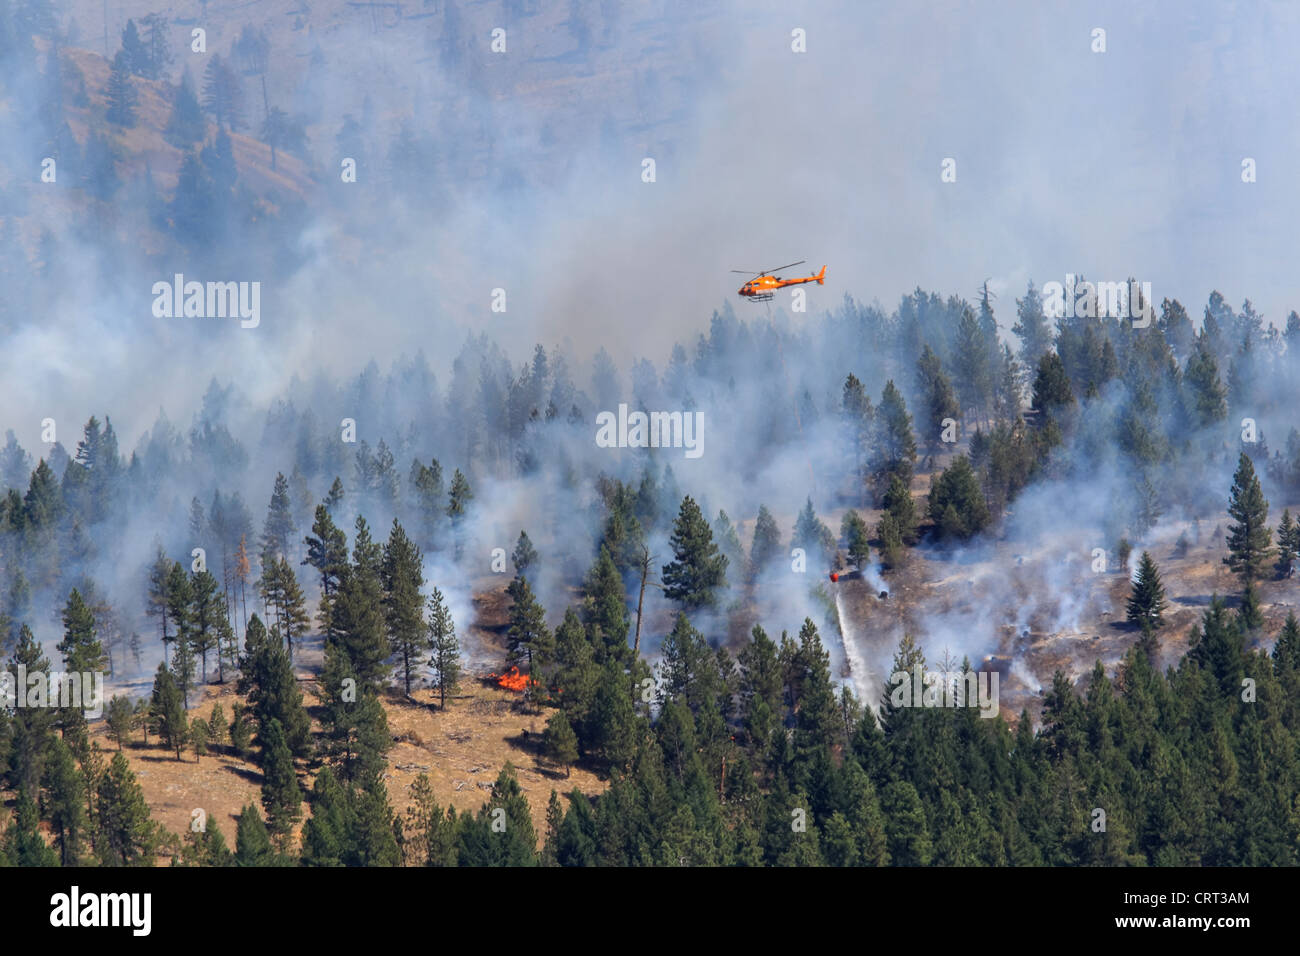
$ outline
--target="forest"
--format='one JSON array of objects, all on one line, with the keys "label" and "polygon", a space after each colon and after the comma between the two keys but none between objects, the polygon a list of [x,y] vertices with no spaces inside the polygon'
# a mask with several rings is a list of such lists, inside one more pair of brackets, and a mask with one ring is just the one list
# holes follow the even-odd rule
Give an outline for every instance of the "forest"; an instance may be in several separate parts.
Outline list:
[{"label": "forest", "polygon": [[[1058,315],[1033,280],[1008,303],[985,282],[972,297],[916,289],[889,307],[846,293],[806,314],[778,306],[740,318],[729,304],[689,316],[691,332],[652,354],[623,354],[616,320],[603,341],[511,333],[476,323],[453,338],[419,329],[400,302],[376,319],[390,273],[370,271],[388,252],[366,210],[336,192],[339,160],[381,170],[388,201],[434,218],[448,211],[450,189],[424,190],[430,168],[452,175],[472,158],[441,154],[429,130],[272,105],[263,85],[260,127],[247,95],[269,56],[266,36],[245,29],[194,78],[171,67],[178,51],[162,13],[126,22],[98,90],[45,0],[0,0],[0,171],[55,163],[78,217],[42,224],[29,186],[0,182],[0,352],[7,352],[0,451],[0,655],[11,674],[105,674],[102,719],[77,706],[0,705],[0,865],[28,866],[1279,866],[1300,864],[1300,624],[1294,611],[1300,538],[1300,313],[1277,320],[1214,290],[1200,309],[1165,296],[1113,318],[1086,307]],[[957,578],[1047,543],[1103,558],[1126,577],[1123,653],[1080,674],[1055,669],[1032,704],[985,718],[973,707],[897,706],[884,673],[983,668],[999,626],[1082,594],[1092,574],[1046,569],[1049,594],[984,609],[984,630],[955,650],[941,612],[907,582]],[[152,287],[178,273],[256,282],[262,267],[301,294],[322,224],[364,225],[365,266],[336,266],[368,293],[365,307],[340,302],[350,339],[285,322],[287,295],[269,286],[255,327],[151,313]],[[483,702],[522,720],[517,750],[465,799],[422,769],[408,786],[391,754],[414,739],[395,725],[416,710],[445,741],[455,720],[481,733]],[[155,778],[217,765],[251,788],[232,820],[185,828],[160,822]],[[84,288],[96,290],[82,316],[103,338],[80,344],[86,375],[28,380],[26,360],[48,348],[42,326]],[[858,575],[910,615],[888,652],[857,646],[829,575]],[[601,440],[599,431],[624,410],[697,422],[692,452]],[[1168,571],[1172,559],[1206,540],[1233,587],[1219,594]],[[475,190],[523,189],[500,168]],[[158,177],[135,135],[177,167]],[[379,349],[384,332],[390,324],[409,329],[399,349]],[[347,374],[317,364],[327,347],[344,354]],[[1170,623],[1177,603],[1197,609],[1190,626]],[[836,278],[857,288],[851,261]]]}]

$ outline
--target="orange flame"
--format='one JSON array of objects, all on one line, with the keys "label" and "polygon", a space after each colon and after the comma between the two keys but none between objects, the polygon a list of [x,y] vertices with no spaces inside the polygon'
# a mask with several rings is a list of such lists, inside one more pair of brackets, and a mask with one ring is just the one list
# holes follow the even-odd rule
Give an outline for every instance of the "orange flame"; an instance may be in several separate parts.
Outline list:
[{"label": "orange flame", "polygon": [[509,672],[501,675],[493,674],[488,675],[489,679],[495,679],[499,686],[513,691],[522,692],[527,689],[530,679],[528,675],[521,674],[516,666],[511,666]]}]

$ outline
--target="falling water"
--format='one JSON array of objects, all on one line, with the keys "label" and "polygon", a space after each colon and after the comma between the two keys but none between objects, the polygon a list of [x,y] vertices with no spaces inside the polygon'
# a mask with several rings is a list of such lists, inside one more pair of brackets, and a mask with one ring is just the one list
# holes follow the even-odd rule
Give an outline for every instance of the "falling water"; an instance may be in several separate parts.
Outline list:
[{"label": "falling water", "polygon": [[861,655],[850,616],[846,611],[841,590],[837,588],[834,593],[841,636],[845,655],[849,665],[854,690],[860,701],[874,710],[876,695],[869,691],[869,674],[867,666]]}]

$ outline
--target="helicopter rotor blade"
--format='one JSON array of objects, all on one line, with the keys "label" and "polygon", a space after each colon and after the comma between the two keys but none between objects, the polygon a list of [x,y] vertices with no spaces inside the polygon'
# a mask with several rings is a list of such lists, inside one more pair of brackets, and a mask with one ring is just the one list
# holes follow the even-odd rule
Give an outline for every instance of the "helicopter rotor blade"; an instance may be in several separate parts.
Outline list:
[{"label": "helicopter rotor blade", "polygon": [[807,260],[801,260],[795,262],[768,270],[761,274],[766,275],[770,274],[805,263]]},{"label": "helicopter rotor blade", "polygon": [[748,270],[730,270],[731,272],[740,274],[751,275],[762,275],[763,273],[756,272]]}]

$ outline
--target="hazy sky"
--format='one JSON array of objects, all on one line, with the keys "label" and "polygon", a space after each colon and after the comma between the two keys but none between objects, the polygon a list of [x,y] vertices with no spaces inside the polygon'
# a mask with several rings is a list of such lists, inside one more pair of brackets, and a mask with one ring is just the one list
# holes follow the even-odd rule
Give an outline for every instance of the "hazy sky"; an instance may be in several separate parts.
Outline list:
[{"label": "hazy sky", "polygon": [[[1237,308],[1248,295],[1267,320],[1280,323],[1300,302],[1292,240],[1300,204],[1296,57],[1300,9],[1295,3],[1035,3],[746,3],[706,5],[703,18],[663,34],[693,61],[694,84],[662,83],[655,115],[683,117],[672,125],[624,135],[611,155],[575,142],[565,181],[508,198],[470,195],[436,222],[380,200],[372,236],[347,237],[324,210],[298,243],[310,263],[295,275],[191,276],[263,280],[263,318],[256,331],[151,316],[151,285],[173,274],[116,277],[116,289],[69,283],[54,315],[30,325],[0,349],[0,427],[15,427],[30,448],[46,413],[79,423],[106,410],[121,422],[127,448],[164,404],[175,421],[187,422],[211,376],[237,380],[258,401],[277,393],[294,373],[355,372],[372,356],[382,363],[424,347],[442,382],[467,330],[488,330],[521,362],[536,343],[571,342],[581,363],[604,344],[626,370],[632,355],[647,354],[661,371],[674,340],[691,344],[725,300],[744,317],[764,309],[738,300],[733,268],[759,269],[802,258],[812,270],[828,264],[826,287],[811,287],[807,323],[848,294],[891,310],[914,287],[972,298],[984,278],[999,295],[997,318],[1008,329],[1027,282],[1063,281],[1068,271],[1096,280],[1151,282],[1154,300],[1176,296],[1198,322],[1212,288]],[[530,162],[526,117],[514,116],[508,96],[490,104],[513,138],[511,162]],[[598,104],[635,130],[638,106],[617,100]],[[492,288],[508,292],[507,314],[489,311]],[[640,181],[645,152],[657,159],[656,182]],[[530,56],[528,30],[514,30],[511,49]],[[1244,157],[1256,159],[1258,182],[1242,183]],[[955,159],[957,182],[940,182],[941,162]],[[806,30],[807,53],[791,52],[794,28]],[[372,251],[371,264],[350,265],[356,246]],[[96,365],[71,361],[94,341]],[[1106,52],[1092,52],[1094,28],[1105,29]],[[635,68],[638,47],[625,34],[627,67]],[[414,73],[437,68],[423,61],[406,67]]]}]

